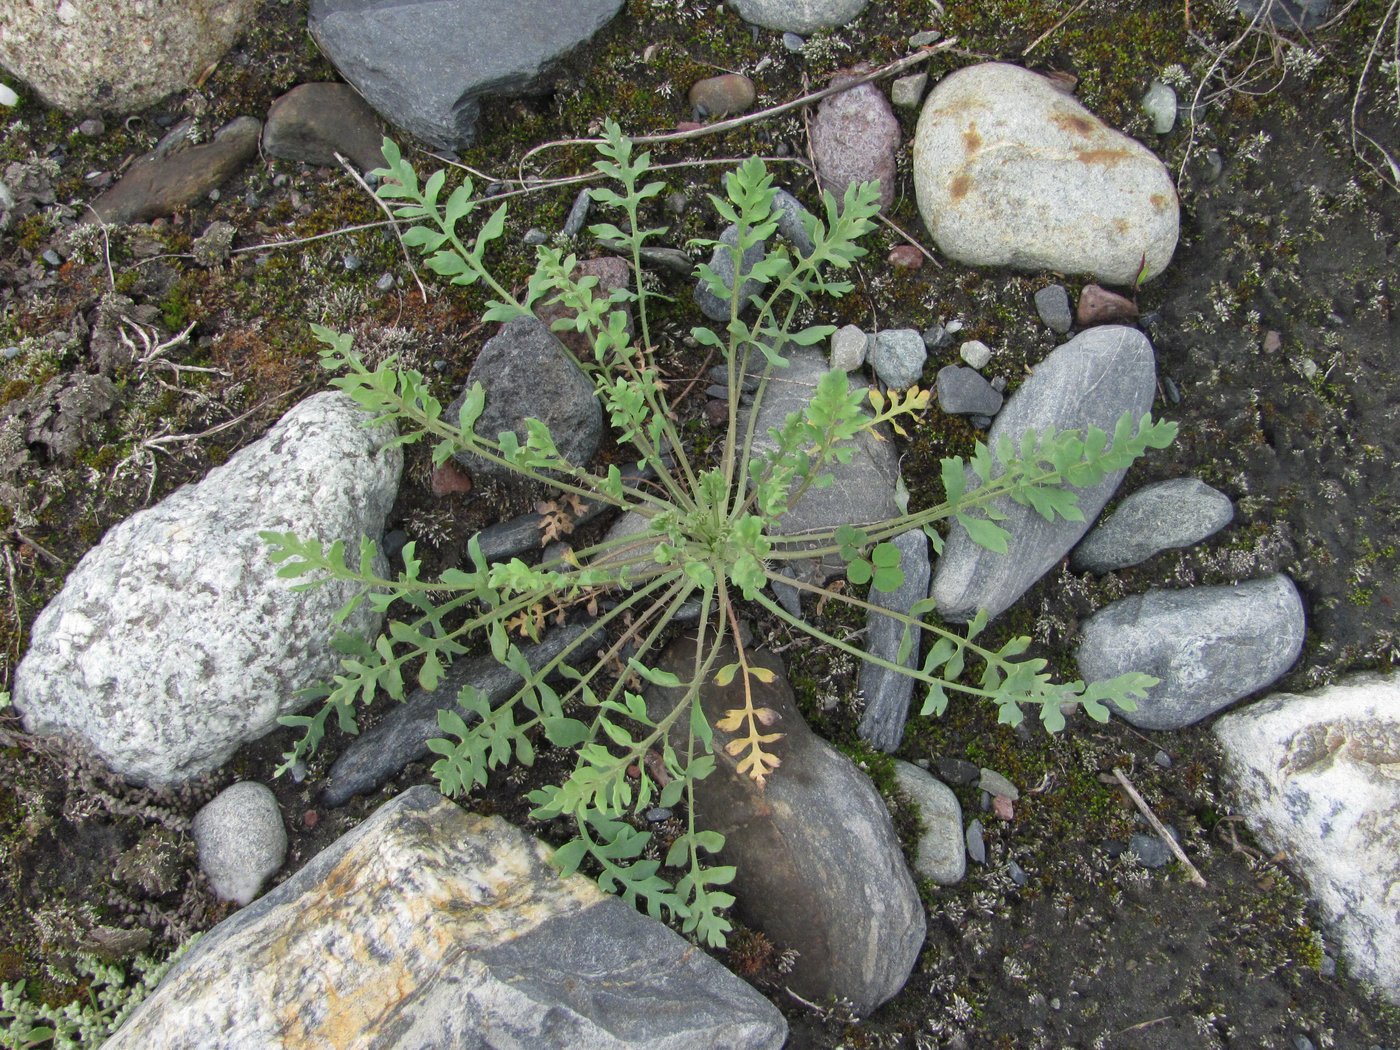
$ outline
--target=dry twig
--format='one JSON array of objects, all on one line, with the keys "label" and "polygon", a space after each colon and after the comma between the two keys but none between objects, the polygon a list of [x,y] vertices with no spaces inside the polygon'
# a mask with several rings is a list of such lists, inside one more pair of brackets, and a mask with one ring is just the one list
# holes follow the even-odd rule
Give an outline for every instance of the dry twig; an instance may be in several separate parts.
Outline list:
[{"label": "dry twig", "polygon": [[1115,767],[1113,771],[1115,777],[1159,836],[1190,873],[1193,883],[1201,887],[1206,887],[1207,883],[1176,841],[1121,770]]}]

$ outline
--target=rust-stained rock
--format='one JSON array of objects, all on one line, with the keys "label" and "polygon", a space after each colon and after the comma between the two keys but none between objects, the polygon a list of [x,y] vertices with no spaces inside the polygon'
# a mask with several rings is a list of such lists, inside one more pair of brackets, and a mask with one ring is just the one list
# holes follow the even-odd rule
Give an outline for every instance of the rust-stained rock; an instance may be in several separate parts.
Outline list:
[{"label": "rust-stained rock", "polygon": [[753,989],[676,934],[578,876],[561,878],[547,865],[548,848],[498,818],[467,813],[424,785],[396,797],[267,895],[214,928],[176,966],[106,1045],[110,1050],[188,1048],[203,1050],[300,1050],[304,1048],[643,1048],[779,1048],[787,1035],[782,1015]]},{"label": "rust-stained rock", "polygon": [[[780,660],[764,650],[748,650],[749,660],[777,676],[770,685],[751,680],[755,706],[773,710],[778,715],[770,730],[785,736],[769,746],[782,760],[761,788],[735,768],[740,760],[723,750],[734,735],[714,730],[715,773],[697,785],[696,823],[727,836],[722,861],[738,868],[731,889],[737,897],[736,912],[746,924],[763,932],[779,950],[796,949],[798,958],[785,981],[794,992],[814,1002],[833,996],[850,1001],[858,1014],[866,1014],[901,991],[924,945],[925,915],[885,805],[868,778],[845,757],[811,731],[797,709]],[[725,688],[709,683],[702,692],[702,707],[711,726],[728,710],[745,706],[741,675]],[[694,671],[694,637],[682,637],[657,662],[686,681]],[[680,698],[680,690],[653,689],[649,700],[652,716],[658,717]],[[688,718],[676,722],[675,743],[684,749]],[[716,667],[737,659],[727,643]]]}]

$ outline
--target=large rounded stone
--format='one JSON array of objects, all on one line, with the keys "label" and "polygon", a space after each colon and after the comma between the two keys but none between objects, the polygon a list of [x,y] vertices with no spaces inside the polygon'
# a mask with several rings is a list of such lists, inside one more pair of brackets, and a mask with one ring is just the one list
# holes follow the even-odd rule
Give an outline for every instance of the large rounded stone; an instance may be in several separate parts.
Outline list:
[{"label": "large rounded stone", "polygon": [[[878,180],[880,185],[879,206],[885,210],[893,203],[896,187],[896,152],[901,140],[900,125],[884,93],[873,83],[862,83],[822,100],[810,124],[812,154],[821,188],[841,200],[849,185]],[[832,87],[857,77],[853,70],[832,77]]]},{"label": "large rounded stone", "polygon": [[[986,444],[994,449],[1004,437],[1018,447],[1026,430],[1081,430],[1092,425],[1111,434],[1119,417],[1126,411],[1139,420],[1151,406],[1156,384],[1155,356],[1150,342],[1136,329],[1108,326],[1088,330],[1049,354],[1005,404],[991,430]],[[968,621],[981,607],[994,617],[1009,607],[1077,543],[1120,483],[1125,471],[1114,471],[1094,486],[1074,490],[1084,521],[1047,520],[1029,506],[1003,498],[995,506],[1007,517],[999,523],[1010,532],[1007,554],[999,554],[976,545],[960,526],[954,526],[939,560],[932,589],[941,618]],[[968,491],[979,482],[968,468]]]},{"label": "large rounded stone", "polygon": [[1242,698],[1272,684],[1285,673],[1301,653],[1306,627],[1302,600],[1292,580],[1282,574],[1233,586],[1199,587],[1170,591],[1157,589],[1113,603],[1085,621],[1077,661],[1085,682],[1103,681],[1131,671],[1141,671],[1161,679],[1132,712],[1121,712],[1121,718],[1143,729],[1180,729],[1202,720]]},{"label": "large rounded stone", "polygon": [[144,109],[171,93],[189,88],[204,69],[220,58],[242,33],[260,0],[165,0],[159,3],[111,2],[107,0],[63,0],[41,3],[30,0],[0,1],[0,65],[28,84],[45,104],[73,113],[124,113]]},{"label": "large rounded stone", "polygon": [[239,452],[197,484],[187,486],[112,528],[72,571],[64,587],[34,622],[29,651],[15,673],[14,698],[29,733],[75,737],[118,773],[140,783],[169,785],[217,768],[242,744],[277,728],[279,717],[305,706],[297,691],[335,672],[341,658],[329,644],[339,629],[372,639],[383,618],[363,604],[338,628],[331,618],[358,589],[350,583],[293,591],[295,581],[279,577],[260,532],[270,529],[357,547],[361,536],[379,537],[397,491],[403,455],[398,448],[381,448],[394,434],[392,427],[365,428],[367,417],[345,394],[326,392],[295,405],[263,438]]},{"label": "large rounded stone", "polygon": [[729,4],[746,22],[779,32],[790,32],[805,35],[844,25],[859,15],[870,0],[729,0]]},{"label": "large rounded stone", "polygon": [[1040,75],[1010,64],[986,63],[954,72],[939,83],[926,100],[915,135],[913,175],[920,213],[942,252],[963,263],[1090,274],[1107,283],[1133,284],[1145,257],[1148,278],[1161,272],[1170,262],[1178,239],[1179,209],[1171,174],[1150,150],[1108,126]]}]

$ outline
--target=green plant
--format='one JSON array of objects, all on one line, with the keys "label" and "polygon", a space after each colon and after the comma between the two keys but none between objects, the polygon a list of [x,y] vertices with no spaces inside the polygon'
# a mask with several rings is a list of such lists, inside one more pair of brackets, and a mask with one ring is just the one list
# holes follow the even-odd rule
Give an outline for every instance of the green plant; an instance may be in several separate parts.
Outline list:
[{"label": "green plant", "polygon": [[[760,788],[781,763],[772,712],[754,703],[750,685],[773,674],[752,664],[737,631],[739,598],[838,648],[910,676],[927,689],[923,713],[942,712],[950,690],[997,703],[1001,722],[1018,723],[1029,706],[1051,732],[1063,727],[1062,704],[1077,703],[1102,722],[1108,701],[1127,709],[1156,680],[1138,674],[1095,685],[1052,683],[1041,659],[1018,660],[1030,643],[1018,638],[995,650],[977,645],[982,616],[961,636],[931,618],[932,601],[919,602],[907,617],[899,661],[879,659],[792,616],[763,590],[774,579],[870,611],[867,600],[805,582],[786,571],[797,559],[840,555],[852,582],[892,591],[902,578],[892,537],[918,527],[941,549],[934,523],[949,517],[987,548],[1006,550],[1001,498],[1029,505],[1046,517],[1080,518],[1070,486],[1086,486],[1173,438],[1174,425],[1123,417],[1114,434],[1042,433],[942,461],[943,503],[871,526],[783,536],[781,517],[810,490],[831,484],[830,466],[849,461],[857,435],[897,431],[929,403],[927,391],[854,391],[840,370],[825,374],[806,408],[770,431],[762,451],[755,441],[758,409],[789,345],[810,346],[829,336],[832,326],[796,327],[797,308],[819,295],[840,296],[853,287],[838,276],[864,253],[858,244],[876,216],[878,185],[852,186],[840,202],[825,194],[823,216],[803,218],[815,248],[803,257],[773,246],[748,270],[743,253],[776,232],[773,180],[757,158],[731,172],[713,208],[736,229],[733,288],[705,264],[698,275],[730,308],[726,325],[692,328],[693,338],[725,359],[730,410],[718,457],[704,463],[679,435],[653,361],[649,303],[658,296],[640,280],[642,247],[660,231],[642,226],[642,208],[663,186],[646,180],[650,160],[609,124],[596,168],[620,188],[593,189],[594,200],[622,212],[626,223],[593,225],[594,236],[627,246],[638,289],[598,294],[596,278],[575,278],[575,257],[545,246],[520,299],[493,277],[484,255],[505,229],[506,205],[496,207],[469,241],[457,229],[480,205],[467,178],[447,195],[443,171],[423,182],[388,140],[378,195],[411,224],[404,241],[427,257],[427,267],[459,286],[484,284],[492,295],[485,319],[507,321],[552,301],[570,308],[574,319],[555,323],[590,334],[595,353],[584,363],[616,431],[657,474],[657,492],[627,482],[615,465],[598,475],[563,460],[543,423],[527,419],[524,437],[475,433],[486,398],[480,383],[468,392],[458,418],[448,419],[419,374],[388,362],[369,370],[343,335],[316,327],[333,380],[374,418],[400,424],[399,443],[431,440],[435,465],[464,450],[564,492],[642,515],[645,531],[532,565],[518,558],[488,565],[475,538],[468,545],[472,565],[425,580],[411,544],[397,579],[376,575],[371,540],[348,562],[345,545],[265,532],[282,576],[356,581],[360,589],[340,617],[363,601],[398,615],[374,644],[342,637],[342,673],[307,695],[325,700],[318,713],[283,718],[305,734],[286,758],[289,766],[318,746],[331,713],[348,732],[355,729],[355,708],[382,692],[402,699],[411,663],[423,688],[436,688],[446,664],[482,634],[494,656],[524,680],[515,694],[495,708],[470,684],[440,714],[434,774],[450,796],[470,790],[511,759],[531,765],[539,736],[577,756],[566,780],[531,793],[536,818],[570,817],[577,835],[553,854],[565,873],[590,862],[600,884],[716,945],[724,941],[733,867],[709,864],[724,838],[690,821],[662,859],[647,857],[641,810],[692,802],[695,785],[715,771],[713,729],[733,735],[725,750]],[[590,620],[584,637],[535,672],[511,638],[510,628],[592,604],[603,591],[617,596],[614,607]],[[651,662],[677,612],[691,600],[700,605],[698,657],[684,677],[658,670]],[[745,702],[709,725],[697,701],[702,683],[729,684],[738,678]],[[683,688],[682,700],[665,712],[648,711],[640,683]],[[754,370],[760,375],[751,411],[740,411],[740,382]],[[923,631],[933,639],[920,664],[904,667]],[[625,304],[635,308],[638,340],[629,333]],[[682,869],[674,881],[661,876],[663,865]],[[581,671],[570,663],[602,649]],[[729,642],[738,659],[719,660]],[[745,301],[746,280],[761,289]],[[965,676],[969,656],[981,673]]]}]

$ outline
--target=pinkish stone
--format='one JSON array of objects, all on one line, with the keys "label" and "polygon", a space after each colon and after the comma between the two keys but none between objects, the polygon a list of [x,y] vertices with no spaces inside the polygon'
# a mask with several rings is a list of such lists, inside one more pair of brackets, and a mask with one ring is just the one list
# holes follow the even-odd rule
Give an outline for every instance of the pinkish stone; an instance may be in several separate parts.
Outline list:
[{"label": "pinkish stone", "polygon": [[918,249],[911,245],[900,245],[891,250],[887,258],[889,263],[896,267],[906,269],[918,269],[923,265],[924,256]]},{"label": "pinkish stone", "polygon": [[[813,155],[822,187],[840,198],[849,184],[872,180],[879,180],[881,209],[888,208],[895,196],[895,152],[900,142],[900,125],[885,94],[874,83],[864,83],[824,99],[811,123],[811,138]],[[837,73],[831,82],[835,85],[854,78],[861,70]]]},{"label": "pinkish stone", "polygon": [[447,462],[434,469],[431,478],[431,489],[434,495],[440,497],[457,493],[469,493],[473,487],[472,477],[451,462]]}]

